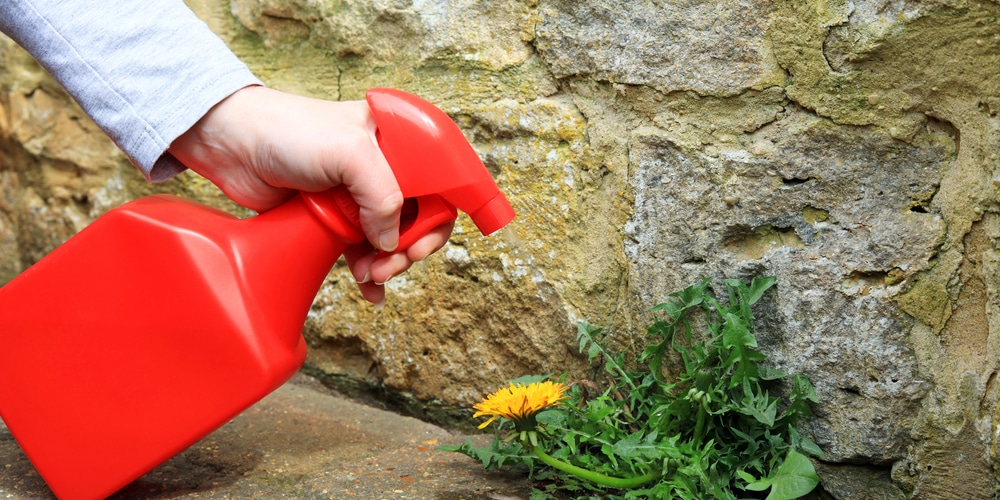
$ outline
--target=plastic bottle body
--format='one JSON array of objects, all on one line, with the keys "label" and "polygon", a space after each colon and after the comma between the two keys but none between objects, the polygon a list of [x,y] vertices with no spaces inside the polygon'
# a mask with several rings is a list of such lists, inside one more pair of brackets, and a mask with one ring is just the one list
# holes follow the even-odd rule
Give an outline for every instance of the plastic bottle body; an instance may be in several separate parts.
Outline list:
[{"label": "plastic bottle body", "polygon": [[246,220],[175,197],[149,197],[127,204],[107,214],[0,290],[0,415],[48,484],[60,498],[103,498],[189,446],[281,385],[301,367],[307,350],[300,330],[320,284],[347,244],[340,241],[310,215],[299,198],[263,215]]}]

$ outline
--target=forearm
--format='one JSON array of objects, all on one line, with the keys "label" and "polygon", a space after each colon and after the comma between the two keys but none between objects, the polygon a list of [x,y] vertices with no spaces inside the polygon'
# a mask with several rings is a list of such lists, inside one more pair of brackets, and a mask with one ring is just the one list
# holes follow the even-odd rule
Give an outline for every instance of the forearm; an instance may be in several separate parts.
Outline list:
[{"label": "forearm", "polygon": [[166,151],[171,143],[194,124],[214,105],[240,88],[259,83],[246,66],[179,0],[110,1],[106,0],[3,0],[0,4],[0,29],[31,53],[76,100],[93,119],[151,180],[164,180],[182,170],[183,166]]}]

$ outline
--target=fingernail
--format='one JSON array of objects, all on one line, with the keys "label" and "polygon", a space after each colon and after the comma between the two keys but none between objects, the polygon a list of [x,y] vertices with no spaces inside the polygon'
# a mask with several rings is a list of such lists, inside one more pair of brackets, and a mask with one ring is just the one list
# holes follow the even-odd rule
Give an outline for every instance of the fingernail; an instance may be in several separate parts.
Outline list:
[{"label": "fingernail", "polygon": [[371,277],[369,272],[368,274],[366,271],[366,273],[364,276],[358,283],[366,283],[370,281],[371,281]]},{"label": "fingernail", "polygon": [[383,285],[393,278],[393,277],[394,276],[390,275],[382,282],[377,282],[374,284],[381,286]]},{"label": "fingernail", "polygon": [[379,249],[386,252],[393,252],[398,246],[398,237],[394,237],[394,232],[390,231],[386,231],[388,232],[381,233],[379,239]]}]

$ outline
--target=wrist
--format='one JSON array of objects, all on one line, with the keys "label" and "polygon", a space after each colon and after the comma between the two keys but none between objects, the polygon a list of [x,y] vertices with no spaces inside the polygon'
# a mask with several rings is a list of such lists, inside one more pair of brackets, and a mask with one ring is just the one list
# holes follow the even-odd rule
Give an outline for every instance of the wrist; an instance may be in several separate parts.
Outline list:
[{"label": "wrist", "polygon": [[[234,92],[214,106],[193,125],[173,141],[169,148],[170,153],[190,169],[212,180],[215,175],[210,175],[221,165],[232,164],[234,160],[245,155],[243,145],[238,142],[246,133],[233,134],[233,130],[240,129],[246,130],[246,125],[254,122],[246,113],[251,109],[254,92],[264,87],[248,86]],[[239,115],[245,115],[242,120]]]}]

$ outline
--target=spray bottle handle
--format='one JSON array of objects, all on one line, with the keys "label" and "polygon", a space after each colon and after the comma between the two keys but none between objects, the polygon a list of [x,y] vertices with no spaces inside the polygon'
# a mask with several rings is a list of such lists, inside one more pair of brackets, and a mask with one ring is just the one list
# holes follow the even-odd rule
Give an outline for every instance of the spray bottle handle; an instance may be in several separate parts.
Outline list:
[{"label": "spray bottle handle", "polygon": [[[358,243],[364,239],[359,216],[360,208],[344,186],[339,186],[325,192],[319,193],[304,192],[300,193],[312,213],[316,216],[341,239],[348,243]],[[398,247],[393,253],[398,253],[406,250],[422,237],[443,224],[457,219],[457,209],[442,197],[434,194],[405,199],[400,218],[400,234]],[[391,253],[380,252],[378,258]]]},{"label": "spray bottle handle", "polygon": [[[404,251],[435,228],[457,218],[457,209],[467,212],[484,236],[493,233],[508,224],[515,216],[514,210],[455,122],[436,106],[414,95],[395,89],[376,88],[368,90],[366,97],[376,124],[376,140],[406,200],[400,222],[400,241],[396,252]],[[339,187],[325,193],[301,193],[313,213],[345,241],[355,243],[365,239],[358,218],[359,208],[345,188]]]}]

